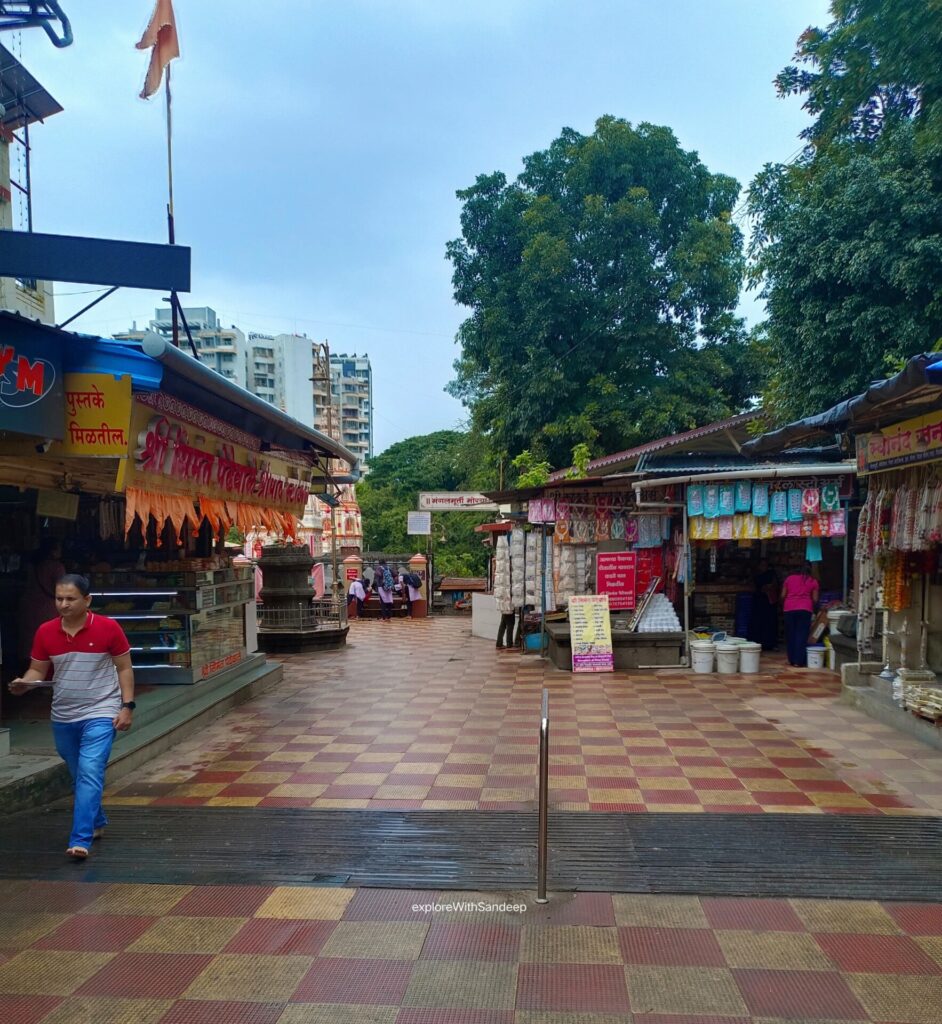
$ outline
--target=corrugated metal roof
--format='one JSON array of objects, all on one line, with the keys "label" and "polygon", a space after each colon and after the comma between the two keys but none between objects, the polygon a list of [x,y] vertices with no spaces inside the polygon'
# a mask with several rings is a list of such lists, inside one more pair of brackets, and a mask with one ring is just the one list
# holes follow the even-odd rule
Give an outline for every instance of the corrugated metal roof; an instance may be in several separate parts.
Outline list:
[{"label": "corrugated metal roof", "polygon": [[46,90],[6,48],[0,45],[0,102],[5,110],[0,121],[5,129],[14,130],[44,119],[62,111],[62,107]]},{"label": "corrugated metal roof", "polygon": [[[629,449],[592,460],[588,465],[588,472],[592,475],[616,465],[635,460],[646,454],[698,441],[713,435],[718,435],[744,427],[762,415],[762,409],[756,409],[727,419],[709,424],[681,433],[657,439]],[[550,478],[550,482],[556,482],[564,477],[570,470],[566,469],[553,473]]]}]

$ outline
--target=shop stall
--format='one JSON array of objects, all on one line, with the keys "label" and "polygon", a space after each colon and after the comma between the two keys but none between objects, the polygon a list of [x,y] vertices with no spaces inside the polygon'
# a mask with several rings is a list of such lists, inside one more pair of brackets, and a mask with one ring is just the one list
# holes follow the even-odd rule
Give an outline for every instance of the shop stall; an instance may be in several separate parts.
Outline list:
[{"label": "shop stall", "polygon": [[[355,457],[329,439],[285,416],[158,338],[136,345],[80,336],[0,313],[0,360],[7,386],[0,395],[0,640],[4,681],[22,670],[36,625],[55,615],[54,580],[66,571],[83,572],[92,583],[93,607],[119,620],[129,638],[139,683],[195,683],[259,662],[252,639],[255,604],[254,568],[242,558],[234,563],[224,543],[233,528],[243,535],[262,530],[277,538],[294,539],[310,492],[324,490],[323,466],[328,456],[355,464]],[[4,696],[3,718],[18,715],[20,701]]]}]

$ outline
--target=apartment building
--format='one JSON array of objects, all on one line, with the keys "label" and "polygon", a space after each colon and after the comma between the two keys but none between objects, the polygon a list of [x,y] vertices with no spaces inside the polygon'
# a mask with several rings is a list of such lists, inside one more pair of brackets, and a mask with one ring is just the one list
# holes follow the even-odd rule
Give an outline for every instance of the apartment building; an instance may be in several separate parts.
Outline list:
[{"label": "apartment building", "polygon": [[[226,329],[220,324],[216,311],[209,307],[184,307],[183,311],[201,361],[221,375],[243,387],[247,387],[247,341],[244,333],[234,325]],[[168,340],[172,337],[172,313],[170,307],[155,309],[154,319],[149,322],[148,329]],[[130,330],[113,335],[120,340],[143,340],[146,330],[138,330],[135,322]],[[181,347],[188,348],[188,341],[182,323],[178,327]]]},{"label": "apartment building", "polygon": [[331,395],[335,420],[339,417],[339,428],[335,428],[334,437],[357,455],[362,463],[368,463],[373,451],[372,396],[372,376],[371,365],[367,354],[359,356],[355,353],[351,355],[343,354],[331,354],[330,361]]},{"label": "apartment building", "polygon": [[247,383],[248,389],[300,422],[316,427],[311,400],[312,340],[304,335],[291,334],[269,335],[253,332],[248,335],[248,360]]}]

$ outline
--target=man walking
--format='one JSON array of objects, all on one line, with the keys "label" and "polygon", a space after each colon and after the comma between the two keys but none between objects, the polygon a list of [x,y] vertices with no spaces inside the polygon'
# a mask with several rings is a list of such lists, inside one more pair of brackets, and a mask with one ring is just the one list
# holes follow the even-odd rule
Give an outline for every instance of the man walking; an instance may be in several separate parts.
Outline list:
[{"label": "man walking", "polygon": [[31,663],[26,673],[9,684],[10,693],[21,694],[44,683],[51,663],[53,671],[52,728],[57,751],[67,765],[73,781],[74,795],[73,825],[66,854],[77,859],[87,858],[93,839],[100,837],[107,820],[101,807],[105,773],[116,731],[126,731],[132,724],[134,682],[129,643],[120,626],[114,620],[88,611],[91,603],[89,581],[79,574],[66,574],[56,584],[54,596],[59,617],[43,623],[36,632],[32,646]]}]

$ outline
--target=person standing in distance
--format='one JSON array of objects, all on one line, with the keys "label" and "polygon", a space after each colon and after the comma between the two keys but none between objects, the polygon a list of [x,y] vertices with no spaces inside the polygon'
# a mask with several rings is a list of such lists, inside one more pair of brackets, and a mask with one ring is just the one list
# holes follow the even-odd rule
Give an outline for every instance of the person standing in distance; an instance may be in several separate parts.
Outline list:
[{"label": "person standing in distance", "polygon": [[55,601],[59,618],[42,623],[33,640],[30,666],[26,673],[9,684],[10,693],[21,694],[44,683],[51,663],[53,671],[52,727],[56,749],[68,767],[73,781],[74,797],[73,820],[67,855],[77,859],[86,859],[94,839],[100,837],[107,820],[102,809],[105,772],[116,731],[127,731],[132,725],[134,682],[129,643],[121,627],[113,619],[89,611],[91,602],[89,581],[79,574],[66,574],[55,585]]}]

